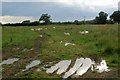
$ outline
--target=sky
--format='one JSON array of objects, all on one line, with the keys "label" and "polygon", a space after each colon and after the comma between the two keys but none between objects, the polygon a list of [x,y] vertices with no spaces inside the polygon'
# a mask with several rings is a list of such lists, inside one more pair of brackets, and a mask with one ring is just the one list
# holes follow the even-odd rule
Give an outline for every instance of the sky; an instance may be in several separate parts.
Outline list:
[{"label": "sky", "polygon": [[25,20],[38,21],[40,17],[43,13],[49,13],[47,14],[51,15],[52,21],[70,21],[79,20],[83,20],[84,17],[84,15],[87,20],[93,19],[97,16],[100,11],[104,11],[105,12],[109,14],[107,15],[111,15],[114,11],[118,10],[118,4],[119,0],[28,0],[2,0],[2,3],[1,1],[0,6],[3,6],[0,9],[0,22],[5,23],[12,23],[21,22]]}]

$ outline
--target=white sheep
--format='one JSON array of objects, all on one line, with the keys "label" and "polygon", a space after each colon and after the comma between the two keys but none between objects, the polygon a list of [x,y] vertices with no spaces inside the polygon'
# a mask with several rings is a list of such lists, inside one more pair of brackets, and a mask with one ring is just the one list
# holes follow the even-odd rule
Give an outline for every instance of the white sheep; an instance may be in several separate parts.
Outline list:
[{"label": "white sheep", "polygon": [[65,35],[69,36],[71,34],[69,33],[64,32],[64,36]]},{"label": "white sheep", "polygon": [[86,35],[87,34],[90,33],[88,31],[84,31]]},{"label": "white sheep", "polygon": [[39,29],[35,29],[39,31],[43,29],[41,28],[37,28]]},{"label": "white sheep", "polygon": [[83,35],[85,34],[84,31],[80,31],[79,33]]},{"label": "white sheep", "polygon": [[65,46],[72,45],[74,46],[76,44],[72,43],[65,43]]},{"label": "white sheep", "polygon": [[34,31],[34,29],[31,29],[31,31]]},{"label": "white sheep", "polygon": [[83,35],[86,34],[90,33],[88,32],[90,31],[80,31],[79,33]]},{"label": "white sheep", "polygon": [[42,35],[38,35],[42,38],[44,36]]},{"label": "white sheep", "polygon": [[64,43],[62,42],[64,41],[60,41],[60,44]]},{"label": "white sheep", "polygon": [[55,29],[55,27],[52,28]]}]

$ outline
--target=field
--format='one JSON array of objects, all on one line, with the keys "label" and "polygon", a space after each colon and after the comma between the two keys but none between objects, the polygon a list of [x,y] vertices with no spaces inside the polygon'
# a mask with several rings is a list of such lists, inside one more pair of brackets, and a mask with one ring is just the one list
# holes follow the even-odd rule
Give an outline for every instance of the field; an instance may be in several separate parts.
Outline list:
[{"label": "field", "polygon": [[[53,63],[46,67],[48,67],[60,61],[61,60],[74,60],[77,58],[84,57],[84,58],[88,57],[98,62],[102,59],[105,59],[108,65],[112,70],[110,72],[101,74],[94,72],[93,73],[89,72],[85,74],[82,78],[95,78],[93,77],[99,78],[103,77],[107,78],[108,77],[113,77],[111,78],[117,77],[118,57],[118,26],[119,25],[116,24],[112,25],[56,25],[36,26],[30,26],[22,27],[24,26],[18,27],[19,26],[14,27],[10,27],[6,26],[2,27],[2,59],[4,60],[10,58],[19,58],[20,60],[11,65],[3,65],[3,70],[2,75],[3,73],[3,78],[20,78],[18,77],[25,78],[61,78],[62,76],[63,75],[59,75],[51,74],[53,75],[46,74],[44,68],[43,70],[44,65],[48,65],[51,61]],[[38,58],[41,62],[41,64],[25,72],[21,72],[30,61],[34,60]],[[82,35],[78,31],[88,30],[89,32],[88,34]],[[39,31],[32,31],[31,28],[35,29],[39,28],[43,28],[43,30]],[[71,45],[65,46],[66,41],[67,42],[73,43],[76,45]],[[71,33],[70,34],[69,36],[64,35],[64,31],[65,32]],[[36,68],[37,70],[38,68],[42,70],[40,72],[36,72]],[[40,35],[44,35],[41,38]]]}]

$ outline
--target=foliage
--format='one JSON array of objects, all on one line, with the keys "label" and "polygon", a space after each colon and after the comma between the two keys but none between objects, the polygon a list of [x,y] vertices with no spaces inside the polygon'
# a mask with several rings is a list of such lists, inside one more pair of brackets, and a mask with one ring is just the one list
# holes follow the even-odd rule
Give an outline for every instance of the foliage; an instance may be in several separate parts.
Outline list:
[{"label": "foliage", "polygon": [[80,21],[76,20],[73,22],[78,25],[80,23],[78,22]]},{"label": "foliage", "polygon": [[107,22],[107,18],[108,14],[102,11],[99,13],[99,16],[96,16],[95,21],[97,24],[105,24]]},{"label": "foliage", "polygon": [[30,24],[30,20],[26,20],[21,23],[23,24]]},{"label": "foliage", "polygon": [[44,21],[44,24],[49,24],[51,19],[51,16],[47,14],[42,14],[39,20],[40,21]]},{"label": "foliage", "polygon": [[110,16],[110,20],[111,19],[119,24],[120,22],[120,11],[114,11],[112,15]]},{"label": "foliage", "polygon": [[21,23],[16,23],[12,24],[10,23],[4,24],[0,23],[4,26],[35,26],[47,24],[61,24],[59,25],[64,24],[62,25],[67,24],[74,24],[78,25],[87,24],[107,24],[105,23],[110,24],[115,24],[113,23],[118,22],[119,24],[120,20],[120,11],[114,11],[112,15],[108,17],[110,17],[110,18],[108,21],[107,18],[108,14],[102,11],[98,13],[100,14],[94,18],[96,19],[90,20],[85,20],[87,21],[80,20],[82,21],[76,20],[72,21],[58,22],[54,22],[50,21],[52,20],[50,15],[48,14],[42,14],[40,18],[39,17],[39,21],[30,22],[30,20],[26,20]]},{"label": "foliage", "polygon": [[113,20],[109,19],[108,21],[107,19],[107,24],[114,24],[115,22]]}]

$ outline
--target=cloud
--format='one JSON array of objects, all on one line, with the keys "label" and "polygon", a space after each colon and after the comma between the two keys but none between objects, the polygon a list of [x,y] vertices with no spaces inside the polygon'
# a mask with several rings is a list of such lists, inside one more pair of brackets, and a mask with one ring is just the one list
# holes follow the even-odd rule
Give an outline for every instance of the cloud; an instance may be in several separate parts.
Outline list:
[{"label": "cloud", "polygon": [[97,6],[105,6],[109,5],[110,8],[110,6],[114,7],[112,6],[117,7],[117,5],[119,1],[120,0],[110,0],[112,1],[108,0],[2,0],[2,2],[56,2],[60,3],[71,6],[72,5],[76,5],[76,6],[80,5],[78,6],[84,5]]},{"label": "cloud", "polygon": [[11,23],[19,23],[25,20],[29,20],[33,21],[37,19],[33,17],[20,16],[0,16],[0,22],[4,23],[2,24]]},{"label": "cloud", "polygon": [[[84,15],[86,18],[87,19],[92,19],[96,17],[94,16],[97,16],[100,11],[104,11],[105,12],[109,14],[107,15],[111,15],[114,12],[112,11],[118,10],[118,4],[119,0],[110,0],[112,1],[108,0],[16,0],[18,1],[14,0],[3,0],[2,13],[2,15],[6,16],[7,15],[19,17],[19,16],[21,17],[26,16],[30,16],[39,18],[42,15],[40,14],[46,13],[50,14],[52,17],[53,21],[60,21],[73,20],[77,19],[79,20],[83,19]],[[9,20],[9,22],[10,22],[15,20]],[[23,19],[26,19],[24,18],[20,20],[23,21]]]},{"label": "cloud", "polygon": [[73,7],[79,10],[79,9],[91,11],[98,12],[100,10],[107,10],[112,8],[117,10],[118,8],[118,4],[119,0],[110,0],[112,1],[108,0],[58,0],[58,4],[59,3],[67,7]]},{"label": "cloud", "polygon": [[100,10],[100,9],[103,10],[107,10],[112,8],[116,10],[118,9],[118,4],[119,0],[16,0],[18,1],[14,0],[3,0],[3,2],[55,2],[61,6],[62,7],[72,7],[73,9],[73,7],[78,10],[83,9],[81,10],[86,10],[87,8],[87,10],[96,12]]}]

